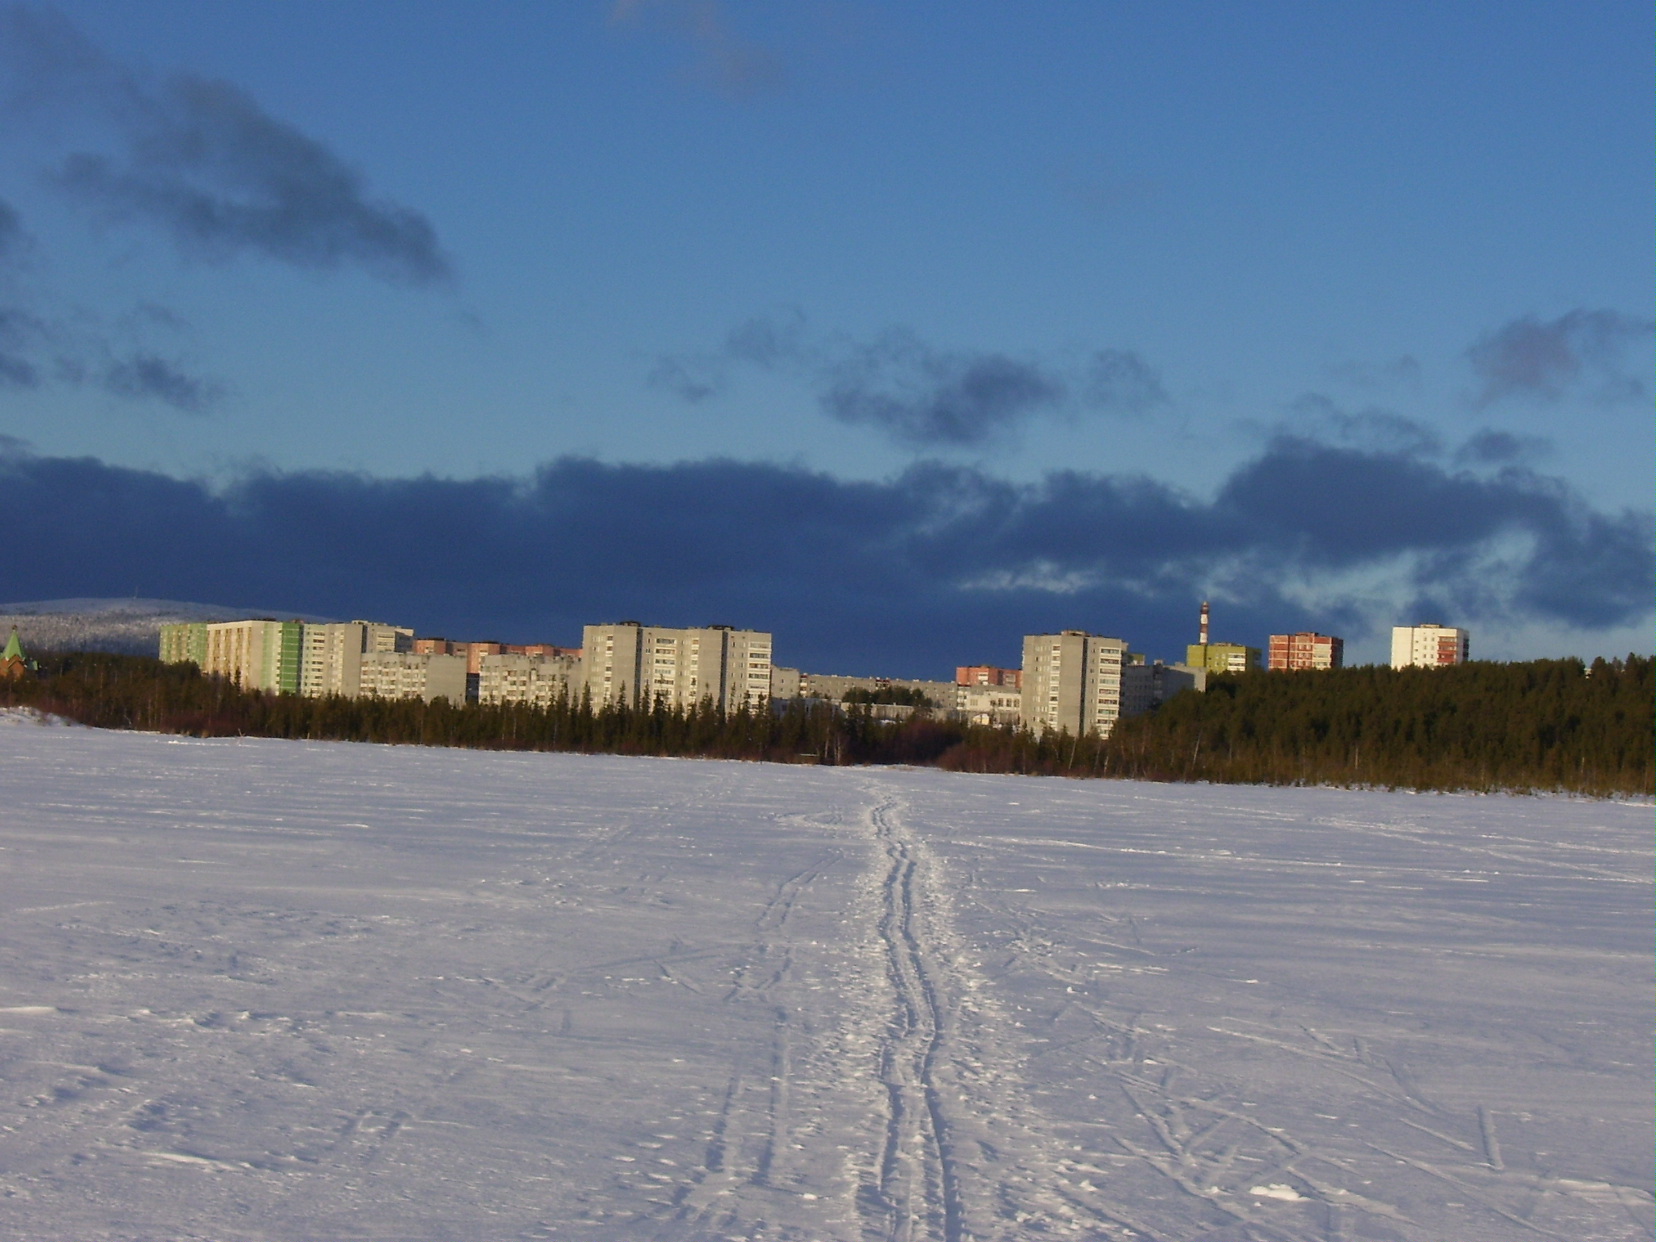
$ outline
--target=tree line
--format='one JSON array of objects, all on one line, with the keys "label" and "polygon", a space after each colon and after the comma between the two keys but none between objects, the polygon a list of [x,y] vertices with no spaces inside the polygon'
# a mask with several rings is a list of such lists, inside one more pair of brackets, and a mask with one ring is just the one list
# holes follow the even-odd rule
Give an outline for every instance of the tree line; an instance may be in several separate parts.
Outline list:
[{"label": "tree line", "polygon": [[1560,790],[1599,795],[1656,793],[1656,693],[1652,659],[1631,655],[1624,660],[1546,660],[1516,663],[1478,662],[1438,669],[1373,666],[1296,673],[1260,672],[1210,679],[1208,693],[1178,695],[1152,716],[1121,722],[1110,742],[1120,773],[1157,780],[1199,779],[1230,783],[1374,785],[1433,790]]},{"label": "tree line", "polygon": [[1559,790],[1594,795],[1656,794],[1656,691],[1650,658],[1471,663],[1444,669],[1397,669],[1375,666],[1312,672],[1259,672],[1211,677],[1206,694],[1182,693],[1153,712],[1118,722],[1109,739],[984,725],[920,713],[900,722],[875,719],[865,705],[799,700],[728,713],[708,702],[692,708],[594,706],[585,697],[542,707],[290,695],[247,691],[186,665],[167,665],[146,657],[79,652],[41,656],[39,675],[0,683],[0,705],[30,707],[89,725],[201,736],[252,736],[525,750],[705,757],[792,763],[925,765],[960,771],[1295,785],[1325,784],[1436,790]]}]

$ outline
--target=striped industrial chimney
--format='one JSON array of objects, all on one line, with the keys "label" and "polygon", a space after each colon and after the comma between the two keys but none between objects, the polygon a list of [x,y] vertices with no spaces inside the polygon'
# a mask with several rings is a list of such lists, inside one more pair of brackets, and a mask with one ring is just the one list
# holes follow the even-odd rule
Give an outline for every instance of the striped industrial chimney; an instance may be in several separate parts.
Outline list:
[{"label": "striped industrial chimney", "polygon": [[1206,646],[1209,642],[1210,607],[1208,601],[1203,601],[1201,605],[1199,635],[1199,644]]}]

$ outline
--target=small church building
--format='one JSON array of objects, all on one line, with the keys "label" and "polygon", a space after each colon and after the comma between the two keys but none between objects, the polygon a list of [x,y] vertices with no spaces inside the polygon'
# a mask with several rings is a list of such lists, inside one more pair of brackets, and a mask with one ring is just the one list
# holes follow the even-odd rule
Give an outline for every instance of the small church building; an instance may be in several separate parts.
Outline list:
[{"label": "small church building", "polygon": [[4,649],[0,651],[0,679],[19,679],[29,674],[33,667],[33,662],[27,659],[20,641],[17,628],[14,624]]}]

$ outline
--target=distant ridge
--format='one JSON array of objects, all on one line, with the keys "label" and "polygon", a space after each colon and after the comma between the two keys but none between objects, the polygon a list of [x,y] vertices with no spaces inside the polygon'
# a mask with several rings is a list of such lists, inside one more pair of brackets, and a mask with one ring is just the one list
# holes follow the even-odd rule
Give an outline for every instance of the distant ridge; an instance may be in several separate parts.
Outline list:
[{"label": "distant ridge", "polygon": [[321,622],[332,619],[280,610],[234,607],[194,602],[127,597],[123,598],[83,598],[0,603],[0,639],[16,624],[26,650],[87,650],[146,655],[157,655],[161,625],[185,621],[207,622],[263,617]]}]

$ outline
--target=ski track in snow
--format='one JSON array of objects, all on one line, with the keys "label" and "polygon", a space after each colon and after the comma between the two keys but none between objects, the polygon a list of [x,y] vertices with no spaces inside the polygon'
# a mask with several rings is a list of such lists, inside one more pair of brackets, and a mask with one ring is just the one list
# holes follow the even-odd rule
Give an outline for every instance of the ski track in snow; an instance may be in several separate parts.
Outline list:
[{"label": "ski track in snow", "polygon": [[227,739],[206,741],[46,727],[8,718],[0,745],[0,1239],[534,1238],[919,1242],[1061,1238],[1154,1242],[1394,1242],[1652,1239],[1651,807],[1575,800],[1175,786]]}]

